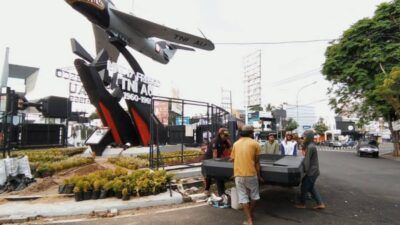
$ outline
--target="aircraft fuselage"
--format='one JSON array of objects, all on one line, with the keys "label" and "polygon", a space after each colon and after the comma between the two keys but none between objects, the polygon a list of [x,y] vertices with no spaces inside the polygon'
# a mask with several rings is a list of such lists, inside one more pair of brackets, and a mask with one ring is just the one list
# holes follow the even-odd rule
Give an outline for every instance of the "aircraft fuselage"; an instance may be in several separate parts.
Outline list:
[{"label": "aircraft fuselage", "polygon": [[135,30],[135,28],[130,26],[122,20],[117,17],[113,13],[110,9],[115,7],[110,1],[104,0],[64,0],[71,6],[80,13],[84,15],[88,20],[108,33],[118,38],[126,43],[127,45],[141,53],[163,64],[167,64],[172,56],[169,54],[154,41],[153,39],[145,37]]}]

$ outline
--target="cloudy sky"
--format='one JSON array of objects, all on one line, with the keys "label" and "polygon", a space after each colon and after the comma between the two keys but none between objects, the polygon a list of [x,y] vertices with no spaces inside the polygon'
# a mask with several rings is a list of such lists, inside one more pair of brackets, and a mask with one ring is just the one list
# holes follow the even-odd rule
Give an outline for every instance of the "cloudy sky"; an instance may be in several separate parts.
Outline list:
[{"label": "cloudy sky", "polygon": [[[362,18],[372,16],[375,9],[384,0],[301,0],[196,0],[114,0],[116,7],[125,12],[132,12],[137,16],[181,30],[200,35],[198,28],[211,40],[216,43],[237,42],[274,42],[339,38],[343,31]],[[211,102],[217,104],[221,103],[221,88],[230,89],[233,93],[233,104],[235,108],[243,108],[243,57],[257,50],[262,50],[262,92],[263,104],[271,103],[276,106],[282,103],[295,104],[298,90],[303,86],[316,81],[318,82],[300,92],[299,103],[315,106],[317,114],[326,118],[333,115],[327,104],[326,90],[329,85],[319,72],[324,61],[324,53],[328,43],[323,41],[313,43],[269,45],[255,45],[237,46],[217,44],[215,51],[178,52],[168,65],[162,65],[133,51],[146,73],[160,80],[162,85],[159,91],[160,95],[171,96],[171,87],[178,87],[182,98]],[[2,67],[4,50],[7,46],[11,48],[10,63],[22,64],[41,68],[36,91],[31,98],[36,98],[51,95],[66,96],[68,92],[68,83],[55,77],[55,68],[72,67],[75,56],[71,53],[69,40],[73,37],[94,53],[93,35],[90,23],[62,0],[9,0],[2,2],[0,9],[0,23],[2,30],[0,37],[0,67]]]}]

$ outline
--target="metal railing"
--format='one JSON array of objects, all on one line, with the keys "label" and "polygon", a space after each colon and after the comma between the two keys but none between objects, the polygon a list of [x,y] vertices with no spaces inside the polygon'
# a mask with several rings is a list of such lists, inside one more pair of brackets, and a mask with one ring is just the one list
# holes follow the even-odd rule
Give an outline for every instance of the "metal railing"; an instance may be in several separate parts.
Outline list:
[{"label": "metal railing", "polygon": [[[184,126],[185,112],[185,106],[193,106],[202,108],[206,110],[205,115],[198,116],[206,121],[206,125],[210,126],[210,132],[207,132],[207,140],[209,140],[216,135],[218,128],[228,123],[230,117],[230,113],[224,109],[216,105],[205,102],[190,100],[174,98],[170,98],[159,96],[153,96],[151,103],[150,138],[149,163],[151,168],[158,168],[165,165],[164,161],[161,157],[159,136],[159,132],[158,127],[161,125],[155,114],[154,109],[154,102],[166,102],[170,104],[180,104],[182,108],[181,109],[181,113],[179,116],[181,119],[181,123],[180,125]],[[181,164],[185,164],[184,143],[185,133],[181,132],[180,147],[180,153]]]}]

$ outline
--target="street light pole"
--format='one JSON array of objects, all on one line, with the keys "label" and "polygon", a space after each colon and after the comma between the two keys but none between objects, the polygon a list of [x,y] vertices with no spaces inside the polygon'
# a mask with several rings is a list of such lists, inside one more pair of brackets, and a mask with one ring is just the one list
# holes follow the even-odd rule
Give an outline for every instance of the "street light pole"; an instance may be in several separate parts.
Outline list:
[{"label": "street light pole", "polygon": [[299,95],[301,91],[308,87],[313,85],[317,83],[317,81],[315,81],[311,83],[303,86],[298,90],[296,97],[296,104],[297,116],[296,120],[298,121],[296,121],[300,126],[299,119]]}]

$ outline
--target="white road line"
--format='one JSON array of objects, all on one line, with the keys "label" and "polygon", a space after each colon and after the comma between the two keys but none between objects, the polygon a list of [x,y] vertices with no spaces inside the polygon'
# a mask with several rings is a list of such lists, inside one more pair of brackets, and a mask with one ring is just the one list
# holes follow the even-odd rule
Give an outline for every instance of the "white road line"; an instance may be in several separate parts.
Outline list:
[{"label": "white road line", "polygon": [[349,153],[353,152],[357,152],[356,151],[355,149],[339,149],[323,148],[317,148],[318,151],[325,152],[351,152]]}]

